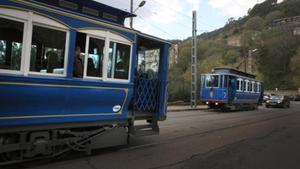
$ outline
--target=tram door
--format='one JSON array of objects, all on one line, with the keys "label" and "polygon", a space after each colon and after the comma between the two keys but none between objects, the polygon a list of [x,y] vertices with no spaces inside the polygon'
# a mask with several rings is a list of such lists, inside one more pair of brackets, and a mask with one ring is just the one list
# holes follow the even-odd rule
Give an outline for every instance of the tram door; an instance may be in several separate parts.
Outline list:
[{"label": "tram door", "polygon": [[159,77],[161,50],[160,46],[154,43],[150,40],[144,39],[139,39],[139,44],[137,54],[136,68],[135,75],[135,84],[134,105],[135,111],[137,115],[146,114],[150,115],[157,114],[159,110],[160,90],[160,82]]},{"label": "tram door", "polygon": [[138,56],[135,79],[135,107],[137,111],[137,112],[148,113],[153,113],[157,112],[159,96],[159,62],[160,50],[158,49],[144,49],[138,51]]}]

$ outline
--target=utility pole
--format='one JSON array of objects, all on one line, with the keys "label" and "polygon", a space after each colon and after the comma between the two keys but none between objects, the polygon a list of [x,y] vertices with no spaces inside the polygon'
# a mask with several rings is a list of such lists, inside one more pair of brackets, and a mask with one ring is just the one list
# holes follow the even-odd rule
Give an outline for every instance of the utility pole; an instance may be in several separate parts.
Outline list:
[{"label": "utility pole", "polygon": [[[130,0],[130,13],[133,14],[133,0]],[[133,17],[130,17],[130,28],[133,28]]]},{"label": "utility pole", "polygon": [[244,56],[244,60],[243,58],[244,62],[244,72],[247,73],[247,56]]},{"label": "utility pole", "polygon": [[252,71],[252,52],[253,51],[249,50],[248,59],[248,73],[250,73],[251,75]]},{"label": "utility pole", "polygon": [[193,11],[193,22],[192,20],[193,25],[192,36],[192,48],[191,65],[191,106],[192,108],[196,108],[197,106],[197,12],[195,11]]}]

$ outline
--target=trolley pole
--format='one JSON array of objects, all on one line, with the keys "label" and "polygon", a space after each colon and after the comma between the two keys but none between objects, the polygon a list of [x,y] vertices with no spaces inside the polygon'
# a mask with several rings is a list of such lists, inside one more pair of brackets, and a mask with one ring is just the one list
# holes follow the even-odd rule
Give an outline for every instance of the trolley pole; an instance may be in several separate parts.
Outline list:
[{"label": "trolley pole", "polygon": [[192,48],[191,65],[191,106],[192,108],[196,108],[197,106],[197,12],[195,11],[193,11],[193,22],[192,20],[193,25],[192,36]]}]

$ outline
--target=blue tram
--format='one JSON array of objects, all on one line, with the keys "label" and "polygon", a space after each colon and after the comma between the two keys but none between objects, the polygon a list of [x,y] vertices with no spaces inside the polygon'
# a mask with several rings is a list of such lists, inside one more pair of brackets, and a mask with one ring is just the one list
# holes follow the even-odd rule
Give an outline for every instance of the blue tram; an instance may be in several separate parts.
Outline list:
[{"label": "blue tram", "polygon": [[239,110],[252,108],[250,109],[256,109],[258,105],[263,102],[263,94],[264,90],[262,81],[255,80],[255,76],[235,69],[229,68],[215,68],[211,74],[205,74],[201,75],[201,85],[200,98],[202,102],[207,105],[211,108],[220,108],[224,110]]},{"label": "blue tram", "polygon": [[[124,27],[124,20],[135,15],[91,0],[80,1],[76,0],[0,0],[0,7],[0,160],[0,164],[22,161],[38,157],[56,156],[70,150],[84,151],[89,152],[93,149],[124,144],[131,135],[142,135],[157,134],[159,130],[158,121],[166,120],[168,58],[170,43],[165,40]],[[136,119],[145,121],[145,125],[135,125]]]}]

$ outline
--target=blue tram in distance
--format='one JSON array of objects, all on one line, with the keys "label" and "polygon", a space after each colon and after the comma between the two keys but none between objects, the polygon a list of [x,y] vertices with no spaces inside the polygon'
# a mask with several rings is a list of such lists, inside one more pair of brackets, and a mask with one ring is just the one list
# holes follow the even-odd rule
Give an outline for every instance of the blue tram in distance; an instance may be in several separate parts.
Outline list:
[{"label": "blue tram in distance", "polygon": [[[92,0],[0,0],[0,6],[0,161],[0,165],[29,160],[39,157],[51,157],[59,155],[70,150],[90,152],[95,149],[126,144],[131,135],[142,136],[159,133],[158,121],[166,120],[167,102],[167,83],[168,61],[170,42],[123,26],[125,19],[136,15]],[[144,125],[137,125],[136,120],[144,121]]]},{"label": "blue tram in distance", "polygon": [[201,102],[209,106],[209,108],[219,108],[223,110],[234,110],[253,109],[257,109],[258,105],[262,104],[263,100],[263,95],[264,91],[263,82],[255,79],[257,76],[250,74],[231,68],[214,68],[211,74],[205,74],[201,75],[201,85],[200,96]]}]

